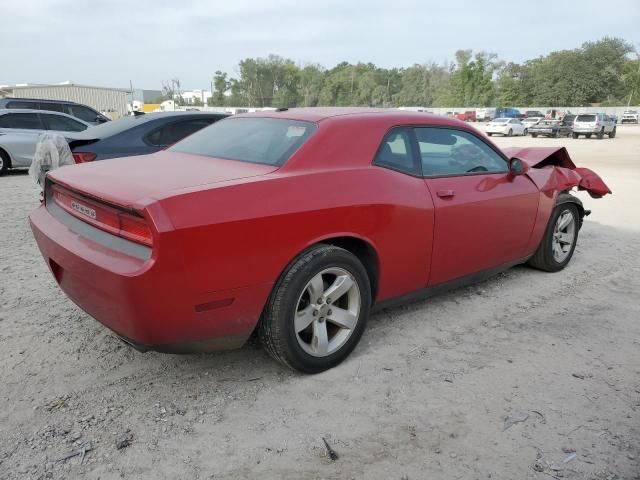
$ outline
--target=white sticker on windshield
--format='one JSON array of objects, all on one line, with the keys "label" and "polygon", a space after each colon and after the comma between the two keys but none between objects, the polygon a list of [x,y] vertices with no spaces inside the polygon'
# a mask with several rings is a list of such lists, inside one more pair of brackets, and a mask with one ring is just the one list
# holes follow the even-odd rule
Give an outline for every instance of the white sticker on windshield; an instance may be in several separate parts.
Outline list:
[{"label": "white sticker on windshield", "polygon": [[306,131],[306,127],[302,126],[289,126],[287,132],[287,137],[299,137],[304,135]]}]

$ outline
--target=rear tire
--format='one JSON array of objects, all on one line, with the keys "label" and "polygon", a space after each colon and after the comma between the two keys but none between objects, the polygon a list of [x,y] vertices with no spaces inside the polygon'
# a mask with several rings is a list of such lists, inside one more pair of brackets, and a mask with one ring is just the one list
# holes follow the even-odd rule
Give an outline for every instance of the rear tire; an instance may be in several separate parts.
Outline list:
[{"label": "rear tire", "polygon": [[490,138],[493,134],[494,133],[487,133],[487,134]]},{"label": "rear tire", "polygon": [[537,138],[538,134],[537,133],[533,133],[530,135],[534,138]]},{"label": "rear tire", "polygon": [[292,261],[275,285],[264,311],[258,329],[259,337],[266,350],[272,357],[290,368],[309,374],[318,373],[336,366],[348,356],[358,343],[366,326],[371,306],[371,288],[366,270],[357,257],[342,248],[324,244],[320,244],[309,249]]},{"label": "rear tire", "polygon": [[592,134],[588,133],[590,134],[587,134],[585,135],[587,139],[590,139],[592,136]]},{"label": "rear tire", "polygon": [[[556,272],[564,269],[571,259],[573,255],[577,241],[578,234],[580,226],[580,218],[577,206],[573,203],[562,203],[557,205],[552,213],[548,225],[538,248],[534,254],[528,261],[528,265],[541,270],[549,272]],[[565,225],[562,224],[566,222],[570,222]]]},{"label": "rear tire", "polygon": [[10,163],[10,159],[8,155],[4,150],[0,149],[0,176],[4,175],[7,171],[9,168]]},{"label": "rear tire", "polygon": [[616,127],[613,128],[613,129],[608,135],[610,139],[615,138],[616,134]]},{"label": "rear tire", "polygon": [[575,133],[572,133],[572,137],[573,139],[577,139],[579,138],[579,134]]},{"label": "rear tire", "polygon": [[509,129],[506,136],[511,137],[513,133],[512,129]]},{"label": "rear tire", "polygon": [[603,140],[604,134],[604,128],[602,128],[597,134],[597,139],[601,140],[602,138]]},{"label": "rear tire", "polygon": [[524,129],[523,134],[523,136],[527,136],[528,134],[528,129]]}]

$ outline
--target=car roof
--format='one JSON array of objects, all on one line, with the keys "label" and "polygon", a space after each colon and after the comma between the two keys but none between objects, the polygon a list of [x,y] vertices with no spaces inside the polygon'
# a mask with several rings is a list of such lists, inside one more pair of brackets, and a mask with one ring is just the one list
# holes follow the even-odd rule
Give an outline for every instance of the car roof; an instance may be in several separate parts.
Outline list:
[{"label": "car roof", "polygon": [[27,109],[0,109],[0,115],[5,115],[13,113],[24,113],[31,114],[35,113],[61,116],[75,120],[85,125],[91,126],[91,124],[78,118],[68,114],[62,112],[58,112],[49,110]]},{"label": "car roof", "polygon": [[71,101],[54,99],[27,98],[19,97],[1,97],[0,101],[22,101],[35,103],[38,102],[44,102],[55,103],[66,104],[81,105],[85,106],[86,105]]},{"label": "car roof", "polygon": [[356,121],[365,119],[372,120],[378,120],[393,125],[411,124],[452,125],[458,126],[467,124],[459,120],[429,113],[394,109],[359,107],[305,107],[301,108],[282,109],[239,114],[234,117],[250,117],[277,118],[313,122],[326,122],[338,119],[343,120],[352,120]]}]

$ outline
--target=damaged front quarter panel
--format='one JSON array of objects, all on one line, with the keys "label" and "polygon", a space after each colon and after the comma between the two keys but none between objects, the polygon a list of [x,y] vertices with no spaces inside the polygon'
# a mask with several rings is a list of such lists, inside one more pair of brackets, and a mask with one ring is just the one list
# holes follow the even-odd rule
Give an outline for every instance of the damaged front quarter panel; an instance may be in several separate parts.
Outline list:
[{"label": "damaged front quarter panel", "polygon": [[575,187],[579,190],[585,190],[594,198],[600,198],[605,195],[613,193],[598,175],[590,169],[576,166],[571,159],[565,147],[533,147],[531,148],[509,148],[502,150],[510,158],[517,158],[525,162],[530,168],[526,173],[541,191],[551,197]]}]

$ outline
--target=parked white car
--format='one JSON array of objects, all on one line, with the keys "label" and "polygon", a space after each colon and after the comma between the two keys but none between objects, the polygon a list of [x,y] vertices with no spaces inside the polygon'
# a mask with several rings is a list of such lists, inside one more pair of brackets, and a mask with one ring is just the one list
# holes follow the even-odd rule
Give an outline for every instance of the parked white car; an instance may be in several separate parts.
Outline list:
[{"label": "parked white car", "polygon": [[481,108],[476,110],[476,121],[489,121],[494,116],[496,112],[496,108]]},{"label": "parked white car", "polygon": [[638,124],[639,122],[639,115],[637,111],[635,110],[627,110],[623,112],[620,123],[633,123]]},{"label": "parked white car", "polygon": [[4,174],[9,168],[28,168],[34,156],[40,135],[45,132],[58,133],[63,136],[69,132],[76,132],[83,131],[90,127],[90,124],[66,114],[48,111],[13,109],[0,110],[0,175]]},{"label": "parked white car", "polygon": [[528,129],[519,119],[511,118],[496,118],[486,125],[485,130],[488,136],[492,136],[494,134],[500,134],[506,136],[520,135],[525,136],[528,134]]}]

